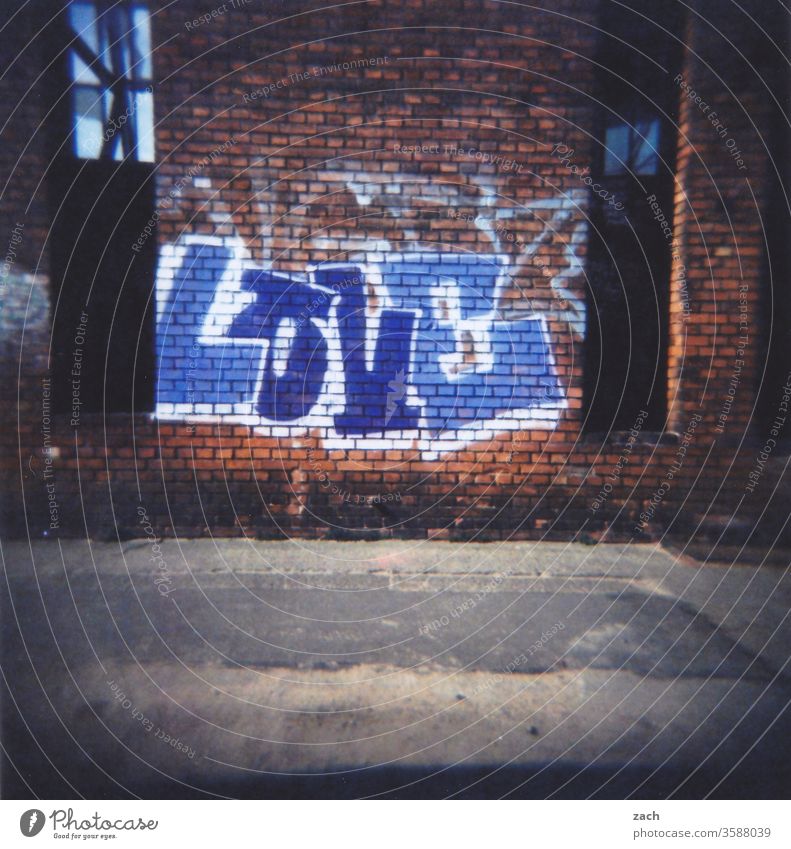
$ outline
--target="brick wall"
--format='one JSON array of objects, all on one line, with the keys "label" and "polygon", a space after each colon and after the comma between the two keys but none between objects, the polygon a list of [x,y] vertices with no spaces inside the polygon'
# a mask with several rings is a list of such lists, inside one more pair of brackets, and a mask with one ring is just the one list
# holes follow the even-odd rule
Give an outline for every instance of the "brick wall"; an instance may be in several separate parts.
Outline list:
[{"label": "brick wall", "polygon": [[[40,183],[47,159],[41,119],[47,98],[35,81],[48,50],[37,43],[13,67],[4,102],[18,104],[0,156],[8,181],[0,231],[10,235],[22,215],[24,248],[3,280],[4,469],[10,484],[3,517],[12,533],[63,535],[140,535],[144,519],[163,533],[470,538],[656,536],[669,527],[692,531],[700,520],[739,508],[737,521],[749,526],[767,505],[779,471],[760,464],[759,488],[745,491],[772,423],[752,416],[763,361],[761,307],[766,291],[761,213],[771,175],[764,145],[771,104],[757,77],[767,56],[758,29],[742,15],[700,2],[688,19],[681,83],[667,80],[678,91],[679,123],[669,350],[668,427],[662,432],[585,433],[583,381],[589,193],[580,172],[594,160],[596,2],[557,0],[524,7],[493,2],[366,2],[325,9],[319,4],[236,2],[217,6],[183,1],[154,8],[157,208],[137,244],[157,240],[157,414],[81,414],[78,427],[48,410],[46,378],[52,304],[47,270],[47,212]],[[573,148],[575,169],[557,152]]]}]

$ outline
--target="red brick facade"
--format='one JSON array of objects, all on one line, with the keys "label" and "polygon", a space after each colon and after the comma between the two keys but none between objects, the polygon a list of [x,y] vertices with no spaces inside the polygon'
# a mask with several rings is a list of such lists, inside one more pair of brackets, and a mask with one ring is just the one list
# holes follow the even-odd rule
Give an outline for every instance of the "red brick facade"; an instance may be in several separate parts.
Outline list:
[{"label": "red brick facade", "polygon": [[[163,534],[344,537],[388,535],[458,539],[551,538],[656,537],[669,528],[685,533],[738,507],[736,527],[777,513],[770,500],[779,474],[780,432],[772,437],[772,414],[755,415],[755,404],[767,353],[766,306],[769,290],[763,225],[775,167],[766,146],[772,117],[772,98],[758,76],[767,61],[760,2],[747,3],[744,12],[696,1],[687,16],[680,80],[666,79],[679,107],[667,372],[667,426],[661,434],[635,421],[633,431],[593,432],[585,428],[584,369],[588,187],[580,176],[595,158],[595,64],[599,3],[588,0],[544,0],[529,7],[483,0],[454,3],[370,0],[333,7],[254,0],[214,5],[184,1],[151,5],[155,63],[157,222],[150,230],[159,250],[159,280],[166,274],[173,247],[200,236],[236,246],[245,263],[293,273],[319,263],[374,263],[388,252],[461,251],[506,257],[511,281],[498,308],[511,320],[534,311],[545,317],[565,403],[551,426],[496,430],[439,455],[385,440],[334,449],[321,426],[281,437],[239,422],[192,417],[81,413],[78,425],[46,408],[47,357],[54,309],[48,272],[45,110],[51,99],[38,78],[52,47],[35,38],[1,81],[4,104],[17,108],[6,126],[1,156],[5,187],[0,232],[6,243],[20,222],[21,241],[3,280],[3,469],[9,480],[3,518],[11,534],[141,535],[146,521]],[[38,19],[31,14],[20,25],[19,46],[35,35]],[[773,406],[785,416],[781,393]]]}]

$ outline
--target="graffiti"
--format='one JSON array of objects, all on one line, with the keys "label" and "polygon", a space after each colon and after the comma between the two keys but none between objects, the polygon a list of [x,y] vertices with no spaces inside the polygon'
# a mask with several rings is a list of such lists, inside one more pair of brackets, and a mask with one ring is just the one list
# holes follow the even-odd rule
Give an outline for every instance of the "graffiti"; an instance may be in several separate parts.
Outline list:
[{"label": "graffiti", "polygon": [[295,436],[319,427],[327,447],[416,447],[430,457],[508,429],[552,426],[566,402],[556,375],[544,317],[534,313],[515,320],[503,320],[498,307],[507,276],[506,262],[498,255],[438,253],[384,254],[376,265],[333,263],[311,268],[303,275],[250,267],[242,260],[240,246],[229,239],[193,238],[166,254],[158,288],[158,343],[157,414],[162,418],[210,418],[246,423],[275,436]]}]

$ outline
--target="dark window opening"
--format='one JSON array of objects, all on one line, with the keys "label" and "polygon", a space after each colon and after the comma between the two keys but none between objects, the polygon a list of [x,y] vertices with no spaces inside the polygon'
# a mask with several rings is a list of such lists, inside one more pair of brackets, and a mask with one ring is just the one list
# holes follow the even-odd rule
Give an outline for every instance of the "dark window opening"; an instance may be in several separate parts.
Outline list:
[{"label": "dark window opening", "polygon": [[[588,257],[588,313],[585,358],[586,431],[629,430],[640,417],[643,429],[662,430],[667,412],[667,329],[671,253],[678,88],[673,80],[682,59],[679,38],[681,27],[677,3],[631,0],[626,5],[607,3],[602,8],[596,91],[599,108],[597,131],[600,144],[591,175],[599,190],[592,194],[590,239]],[[661,212],[667,226],[656,219]]]},{"label": "dark window opening", "polygon": [[50,127],[53,162],[47,182],[51,213],[50,256],[54,291],[51,360],[54,406],[59,413],[73,414],[78,399],[78,414],[96,412],[144,412],[153,409],[154,355],[154,305],[155,236],[137,243],[155,211],[153,80],[150,19],[146,8],[138,2],[78,1],[68,4],[55,29],[62,59],[52,81],[64,95]]}]

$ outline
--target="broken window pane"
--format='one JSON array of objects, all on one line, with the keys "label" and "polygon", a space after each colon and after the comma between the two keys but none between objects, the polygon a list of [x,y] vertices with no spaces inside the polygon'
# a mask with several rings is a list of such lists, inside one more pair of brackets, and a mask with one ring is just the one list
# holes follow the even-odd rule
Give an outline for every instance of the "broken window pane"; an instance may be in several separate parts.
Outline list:
[{"label": "broken window pane", "polygon": [[81,87],[74,90],[74,139],[76,155],[80,158],[91,159],[100,158],[103,141],[104,122],[101,89],[92,87]]}]

